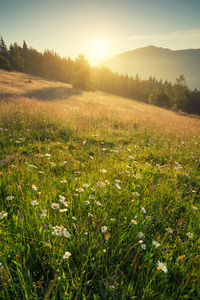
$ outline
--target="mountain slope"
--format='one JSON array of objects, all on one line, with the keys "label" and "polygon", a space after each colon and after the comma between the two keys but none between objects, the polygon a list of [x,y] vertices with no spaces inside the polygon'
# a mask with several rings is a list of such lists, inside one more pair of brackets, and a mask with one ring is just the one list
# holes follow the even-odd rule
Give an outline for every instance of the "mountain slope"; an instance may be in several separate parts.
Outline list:
[{"label": "mountain slope", "polygon": [[159,48],[154,46],[150,46],[142,48],[120,54],[108,60],[105,60],[101,65],[108,67],[111,71],[120,73],[121,74],[127,74],[130,76],[135,76],[137,73],[141,79],[147,79],[151,76],[159,80],[159,79],[171,81],[172,83],[182,74],[185,76],[188,86],[193,89],[196,88],[200,89],[200,49],[196,49],[180,50],[173,51],[168,49]]}]

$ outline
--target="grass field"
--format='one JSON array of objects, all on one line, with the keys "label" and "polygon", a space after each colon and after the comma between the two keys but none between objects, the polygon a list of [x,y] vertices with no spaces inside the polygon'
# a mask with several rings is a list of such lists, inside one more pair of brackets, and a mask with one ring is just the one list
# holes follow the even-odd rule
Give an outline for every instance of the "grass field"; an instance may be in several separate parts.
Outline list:
[{"label": "grass field", "polygon": [[69,85],[19,73],[10,73],[0,70],[0,275],[0,299],[82,299],[120,299],[124,300],[137,299],[143,300],[154,299],[200,299],[200,207],[199,203],[200,187],[200,118],[182,115],[138,102],[98,92],[82,92],[74,89]]}]

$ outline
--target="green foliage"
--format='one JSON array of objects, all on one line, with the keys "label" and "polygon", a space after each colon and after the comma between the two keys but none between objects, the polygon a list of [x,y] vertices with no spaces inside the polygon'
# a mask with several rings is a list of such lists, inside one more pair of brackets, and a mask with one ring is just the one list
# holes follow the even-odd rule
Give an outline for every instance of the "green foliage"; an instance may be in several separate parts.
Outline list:
[{"label": "green foliage", "polygon": [[187,91],[188,93],[188,88],[186,84],[186,81],[184,75],[180,75],[180,76],[181,77],[177,78],[172,90],[173,90],[173,103],[174,103],[173,107],[176,111],[176,109],[180,110],[184,110],[188,102]]},{"label": "green foliage", "polygon": [[91,68],[88,62],[83,55],[80,54],[76,59],[74,65],[74,73],[72,81],[74,87],[79,89],[86,90],[90,90],[92,85],[91,80],[91,75],[90,77],[91,72]]},{"label": "green foliage", "polygon": [[169,99],[168,95],[163,91],[158,89],[157,90],[153,90],[149,97],[148,102],[149,100],[149,103],[154,105],[167,108],[168,106],[169,108]]},{"label": "green foliage", "polygon": [[1,35],[0,42],[0,55],[4,57],[6,59],[8,59],[8,50],[6,45],[4,41],[2,36]]},{"label": "green foliage", "polygon": [[0,68],[3,69],[8,70],[6,71],[11,71],[11,68],[9,60],[5,59],[4,57],[0,55]]},{"label": "green foliage", "polygon": [[14,45],[10,45],[9,58],[10,63],[13,69],[17,71],[22,71],[24,66],[24,59],[21,57],[20,48],[16,43]]},{"label": "green foliage", "polygon": [[192,114],[199,114],[200,116],[200,91],[194,90],[195,91],[190,91],[187,93],[188,101],[184,109],[184,111],[189,113]]},{"label": "green foliage", "polygon": [[164,88],[164,92],[167,94],[169,101],[169,105],[171,108],[174,104],[173,95],[173,88],[171,83],[167,83]]}]

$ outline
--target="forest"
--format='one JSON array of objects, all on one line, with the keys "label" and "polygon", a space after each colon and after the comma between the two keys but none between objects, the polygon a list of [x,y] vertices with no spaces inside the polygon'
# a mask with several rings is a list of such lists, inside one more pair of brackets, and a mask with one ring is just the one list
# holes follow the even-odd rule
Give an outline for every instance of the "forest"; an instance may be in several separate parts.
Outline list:
[{"label": "forest", "polygon": [[150,76],[148,80],[142,80],[138,73],[135,77],[111,72],[109,69],[103,66],[97,67],[91,67],[86,58],[81,53],[74,61],[69,57],[60,58],[62,57],[52,50],[46,50],[42,53],[31,47],[28,47],[24,40],[22,48],[16,43],[12,44],[8,47],[5,43],[1,35],[0,42],[0,68],[9,71],[17,71],[40,76],[54,80],[72,84],[74,88],[85,90],[96,90],[120,96],[165,108],[190,114],[200,115],[200,91],[196,89],[192,90],[187,86],[186,80],[184,74],[180,74],[174,83],[166,81],[159,80],[154,77]]}]

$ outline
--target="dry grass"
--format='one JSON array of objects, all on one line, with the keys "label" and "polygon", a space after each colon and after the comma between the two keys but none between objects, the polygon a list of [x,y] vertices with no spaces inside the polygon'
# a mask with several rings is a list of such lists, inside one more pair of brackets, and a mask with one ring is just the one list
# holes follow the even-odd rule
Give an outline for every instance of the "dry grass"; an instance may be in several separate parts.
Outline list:
[{"label": "dry grass", "polygon": [[[193,117],[179,114],[160,108],[124,98],[98,92],[83,92],[73,89],[71,85],[43,79],[35,76],[31,76],[21,73],[14,72],[10,73],[2,70],[0,72],[0,103],[1,111],[5,112],[14,108],[16,105],[32,114],[35,112],[41,115],[48,113],[49,117],[53,117],[63,123],[69,123],[74,130],[85,124],[86,135],[88,131],[101,130],[101,122],[107,122],[107,129],[111,131],[116,123],[118,129],[125,128],[130,135],[134,127],[138,126],[143,130],[152,130],[162,132],[166,135],[173,133],[180,136],[181,139],[186,139],[200,134],[200,121],[198,117]],[[31,77],[31,82],[28,81]]]}]

